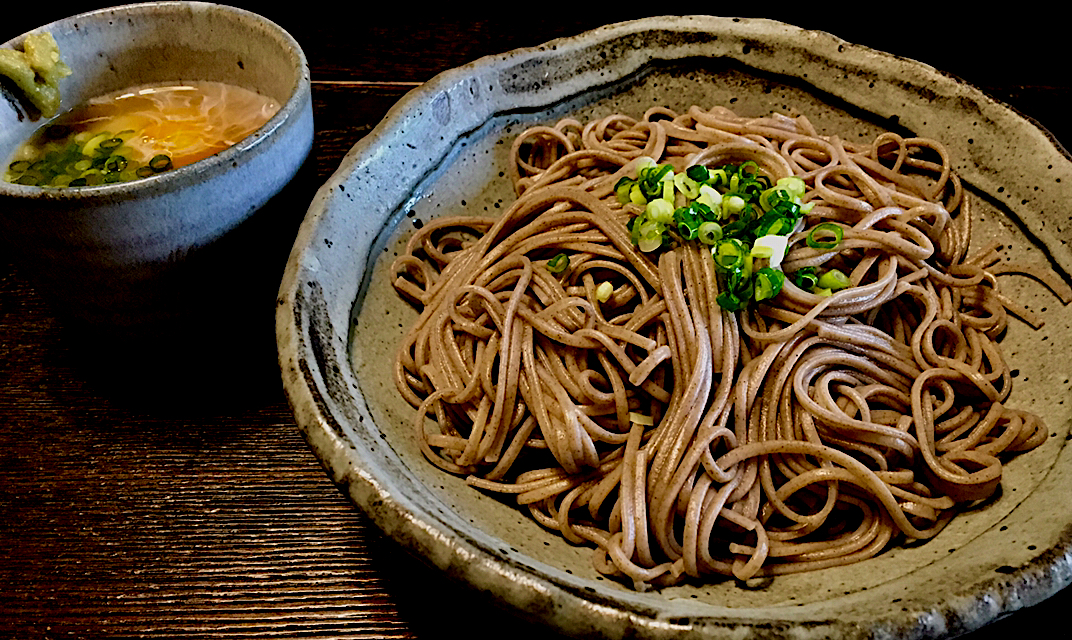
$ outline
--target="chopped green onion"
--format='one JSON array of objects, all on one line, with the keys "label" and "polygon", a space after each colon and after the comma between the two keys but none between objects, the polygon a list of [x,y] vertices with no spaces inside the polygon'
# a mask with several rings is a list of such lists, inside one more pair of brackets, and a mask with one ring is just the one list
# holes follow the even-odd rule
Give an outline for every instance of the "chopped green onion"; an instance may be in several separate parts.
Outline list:
[{"label": "chopped green onion", "polygon": [[801,198],[805,194],[806,188],[806,184],[803,179],[796,176],[783,177],[777,181],[776,186],[781,188],[788,192],[792,197]]},{"label": "chopped green onion", "polygon": [[676,174],[673,178],[674,185],[687,199],[692,200],[696,198],[699,194],[699,183],[691,178],[686,174]]},{"label": "chopped green onion", "polygon": [[696,236],[703,244],[712,245],[722,239],[723,235],[722,227],[716,222],[710,221],[705,221],[700,224],[697,230]]},{"label": "chopped green onion", "polygon": [[675,185],[674,180],[670,179],[662,182],[663,187],[662,190],[662,198],[672,204],[675,199]]},{"label": "chopped green onion", "polygon": [[746,161],[739,166],[739,175],[743,176],[747,173],[751,173],[752,175],[751,179],[756,180],[755,176],[760,176],[760,170],[758,164],[753,161]]},{"label": "chopped green onion", "polygon": [[[623,204],[630,202],[643,206],[643,212],[633,218],[629,226],[633,243],[645,252],[655,251],[675,241],[699,241],[711,246],[711,254],[718,271],[721,290],[717,301],[724,309],[741,310],[752,301],[768,300],[779,294],[786,276],[779,269],[788,249],[789,235],[802,224],[802,216],[813,208],[815,202],[801,202],[808,188],[803,179],[793,176],[780,179],[773,184],[756,163],[727,164],[717,168],[695,165],[676,175],[671,166],[646,159],[637,161],[636,179],[621,178],[614,188],[616,198]],[[842,230],[837,224],[818,225],[808,236],[809,242],[832,248],[840,242]],[[795,272],[793,281],[806,290],[818,289],[818,275],[811,269]],[[672,237],[665,234],[667,227],[677,231]]]},{"label": "chopped green onion", "polygon": [[650,175],[647,177],[653,182],[660,182],[667,179],[672,179],[673,176],[672,171],[672,166],[669,164],[664,164],[648,169]]},{"label": "chopped green onion", "polygon": [[745,259],[747,252],[743,243],[735,238],[730,238],[720,241],[712,250],[712,254],[714,258],[716,265],[726,270],[739,269],[744,266]]},{"label": "chopped green onion", "polygon": [[125,169],[128,163],[125,157],[117,155],[114,155],[109,157],[105,164],[105,170],[111,172],[119,173]]},{"label": "chopped green onion", "polygon": [[630,193],[635,183],[635,181],[628,177],[622,177],[615,186],[615,193],[620,204],[628,204],[631,200]]},{"label": "chopped green onion", "polygon": [[639,172],[646,169],[652,168],[657,166],[657,162],[652,158],[648,156],[640,156],[635,163],[635,167],[639,176]]},{"label": "chopped green onion", "polygon": [[629,229],[631,241],[634,245],[639,245],[639,240],[640,228],[646,217],[645,215],[641,214],[630,219],[627,223],[627,228]]},{"label": "chopped green onion", "polygon": [[795,220],[783,215],[778,211],[771,211],[763,216],[757,221],[755,231],[756,236],[775,235],[788,235],[793,229],[796,223]]},{"label": "chopped green onion", "polygon": [[714,186],[721,186],[729,184],[729,177],[726,168],[721,168],[714,171],[709,171],[709,179],[706,181]]},{"label": "chopped green onion", "polygon": [[148,166],[157,172],[161,172],[170,169],[172,166],[171,158],[165,154],[158,154],[149,161]]},{"label": "chopped green onion", "polygon": [[810,291],[818,285],[818,279],[816,275],[816,271],[814,267],[804,267],[793,273],[793,280],[794,284],[802,289]]},{"label": "chopped green onion", "polygon": [[764,191],[760,194],[759,201],[760,206],[765,210],[771,210],[777,204],[791,199],[788,193],[776,187],[772,187],[771,189]]},{"label": "chopped green onion", "polygon": [[[640,193],[646,201],[662,197],[665,193],[664,181],[670,181],[669,187],[672,193],[673,185],[672,180],[673,176],[672,171],[672,166],[667,164],[643,168],[638,171],[637,185]],[[635,194],[632,201],[636,201]]]},{"label": "chopped green onion", "polygon": [[699,226],[702,221],[696,210],[692,206],[679,208],[674,211],[674,220],[677,224],[679,234],[686,240],[691,240],[696,239]]},{"label": "chopped green onion", "polygon": [[718,191],[706,184],[701,184],[698,189],[699,193],[696,202],[704,205],[714,212],[719,211],[722,201],[722,196]]},{"label": "chopped green onion", "polygon": [[87,141],[82,150],[83,155],[91,156],[97,152],[98,148],[102,142],[112,137],[110,132],[105,131],[94,136]]},{"label": "chopped green onion", "polygon": [[768,267],[764,267],[757,272],[755,276],[755,291],[754,296],[757,301],[761,301],[775,297],[781,291],[784,281],[784,274],[780,271]]},{"label": "chopped green onion", "polygon": [[647,203],[647,199],[644,195],[642,191],[639,183],[633,183],[630,189],[629,196],[631,204],[644,205]]},{"label": "chopped green onion", "polygon": [[737,296],[728,292],[722,292],[716,297],[716,301],[721,307],[730,311],[739,311],[747,306],[747,302],[741,299]]},{"label": "chopped green onion", "polygon": [[596,298],[600,303],[607,302],[610,298],[613,292],[613,285],[608,281],[604,281],[597,286],[596,291]]},{"label": "chopped green onion", "polygon": [[123,140],[117,137],[112,137],[101,142],[98,148],[105,151],[112,151],[118,148],[123,144]]},{"label": "chopped green onion", "polygon": [[695,165],[687,168],[686,171],[686,175],[691,179],[698,183],[702,183],[708,181],[710,177],[710,174],[707,168],[703,165]]},{"label": "chopped green onion", "polygon": [[732,195],[728,199],[723,198],[722,206],[725,213],[730,214],[734,214],[739,213],[744,210],[746,203],[744,199],[737,195]]},{"label": "chopped green onion", "polygon": [[831,269],[821,275],[816,283],[818,287],[835,291],[851,286],[851,281],[844,273],[836,269]]},{"label": "chopped green onion", "polygon": [[547,262],[547,268],[550,273],[555,274],[559,274],[565,271],[569,266],[570,261],[568,256],[564,253],[560,253]]},{"label": "chopped green onion", "polygon": [[688,207],[692,210],[699,216],[699,218],[705,221],[717,221],[719,218],[718,214],[709,206],[698,200],[691,203]]},{"label": "chopped green onion", "polygon": [[667,224],[672,222],[674,218],[674,208],[672,202],[662,198],[653,200],[647,204],[645,212],[650,219],[663,224]]},{"label": "chopped green onion", "polygon": [[[841,242],[843,238],[843,229],[837,224],[830,222],[826,222],[815,226],[809,233],[806,240],[807,245],[812,248],[821,249],[832,249],[837,247]],[[832,237],[832,240],[823,240],[822,237]]]},{"label": "chopped green onion", "polygon": [[650,252],[655,250],[662,246],[665,227],[663,224],[649,219],[645,216],[636,220],[633,227],[636,237],[636,242],[641,251],[646,252]]},{"label": "chopped green onion", "polygon": [[133,134],[133,130],[126,130],[117,134],[105,131],[93,134],[83,131],[73,131],[65,125],[52,125],[41,132],[34,142],[36,157],[10,162],[2,179],[21,184],[57,188],[101,185],[130,181],[172,168],[171,159],[165,154],[160,154],[152,161],[154,165],[143,165],[133,158],[138,154],[124,142]]},{"label": "chopped green onion", "polygon": [[742,267],[730,270],[726,279],[726,287],[733,293],[739,297],[746,300],[752,297],[753,293],[752,270],[751,256],[746,256]]}]

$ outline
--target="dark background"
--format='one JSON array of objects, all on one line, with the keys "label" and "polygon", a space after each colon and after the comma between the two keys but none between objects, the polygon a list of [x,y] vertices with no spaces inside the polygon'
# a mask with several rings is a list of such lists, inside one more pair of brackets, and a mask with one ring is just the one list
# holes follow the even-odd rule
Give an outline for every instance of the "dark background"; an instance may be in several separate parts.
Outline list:
[{"label": "dark background", "polygon": [[[1060,140],[1068,139],[1069,55],[1072,33],[1064,17],[1041,10],[1041,5],[1028,3],[973,7],[970,11],[958,10],[941,1],[827,6],[819,3],[722,3],[708,6],[729,9],[724,15],[768,18],[832,34],[850,42],[924,62],[965,80],[1044,124]],[[380,4],[344,4],[307,0],[281,3],[229,2],[256,11],[286,28],[305,47],[316,82],[358,81],[368,83],[424,82],[438,72],[459,66],[482,56],[540,44],[554,38],[570,36],[612,22],[658,14],[603,5],[558,8],[541,13],[537,7],[475,11],[468,5],[456,5],[461,11],[444,13],[439,6],[399,4],[390,12]],[[24,2],[8,2],[0,19],[0,42],[25,31],[72,14],[121,3],[41,2],[31,8]],[[375,125],[375,121],[355,123],[357,127]]]},{"label": "dark background", "polygon": [[[240,368],[216,367],[216,390],[186,391],[171,369],[181,364],[185,354],[165,346],[152,357],[168,359],[132,372],[119,385],[108,352],[87,347],[0,253],[0,638],[229,637],[417,638],[441,636],[447,628],[474,637],[548,638],[546,632],[489,609],[484,598],[464,591],[411,558],[385,537],[330,483],[293,422],[275,365],[271,303],[288,247],[285,240],[271,247],[261,322],[248,328],[248,358]],[[292,3],[240,3],[285,27],[305,48],[312,70],[316,133],[313,153],[286,223],[294,231],[314,191],[350,147],[373,128],[399,96],[435,74],[485,56],[642,15],[606,5],[588,13],[569,6],[504,5],[483,13],[428,13],[424,4],[402,3],[389,7],[305,1]],[[1040,14],[1032,4],[1004,4],[990,12],[976,5],[969,16],[918,2],[899,5],[728,5],[750,17],[766,17],[829,32],[849,41],[925,62],[974,84],[1041,123],[1059,140],[1072,141],[1068,110],[1072,87],[1064,16]],[[0,8],[0,43],[50,21],[108,4],[38,2]],[[1048,633],[1070,601],[1063,593],[1032,612],[1001,621],[971,637],[986,640],[1019,632]]]},{"label": "dark background", "polygon": [[[472,5],[453,3],[460,11],[444,13],[442,7],[398,3],[391,12],[376,3],[343,5],[316,0],[297,2],[231,2],[262,14],[286,28],[300,43],[316,43],[306,48],[318,80],[425,81],[433,73],[464,64],[478,57],[578,33],[604,24],[658,14],[604,5],[568,7],[540,12],[539,7],[474,11]],[[695,8],[728,9],[718,15],[771,18],[805,28],[826,31],[850,42],[926,62],[986,89],[1005,90],[1016,87],[1066,83],[1068,51],[1072,36],[1063,16],[1046,12],[1036,3],[1009,3],[960,11],[940,2],[846,4],[828,8],[817,3],[767,3],[702,3]],[[0,41],[67,15],[122,3],[10,2],[0,18]]]}]

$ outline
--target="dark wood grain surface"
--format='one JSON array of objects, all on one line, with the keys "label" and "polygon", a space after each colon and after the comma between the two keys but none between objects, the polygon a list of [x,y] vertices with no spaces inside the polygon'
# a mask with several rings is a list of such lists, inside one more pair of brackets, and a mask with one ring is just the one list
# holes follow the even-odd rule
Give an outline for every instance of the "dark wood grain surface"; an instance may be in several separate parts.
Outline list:
[{"label": "dark wood grain surface", "polygon": [[[10,261],[0,254],[0,638],[431,638],[458,631],[475,638],[553,636],[494,608],[486,596],[469,592],[408,556],[382,534],[333,486],[292,421],[275,360],[272,303],[292,237],[314,192],[353,144],[370,131],[401,95],[439,72],[483,56],[564,36],[635,14],[548,16],[519,20],[515,15],[378,17],[334,4],[304,3],[255,8],[288,29],[304,47],[312,68],[316,131],[314,152],[284,207],[257,236],[255,268],[237,274],[247,292],[240,328],[221,322],[215,331],[164,331],[136,344],[118,344],[79,329],[55,314]],[[1058,25],[1038,27],[1035,19],[981,18],[967,22],[951,13],[927,16],[923,8],[884,17],[831,16],[798,8],[766,15],[928,63],[968,80],[1045,125],[1058,140],[1072,141],[1066,106],[1072,91],[1072,74],[1061,70],[1064,41]],[[1060,621],[1072,601],[1067,592],[971,635],[976,640],[1047,629]],[[34,16],[16,14],[0,19],[0,42],[49,21],[99,5],[44,5]]]}]

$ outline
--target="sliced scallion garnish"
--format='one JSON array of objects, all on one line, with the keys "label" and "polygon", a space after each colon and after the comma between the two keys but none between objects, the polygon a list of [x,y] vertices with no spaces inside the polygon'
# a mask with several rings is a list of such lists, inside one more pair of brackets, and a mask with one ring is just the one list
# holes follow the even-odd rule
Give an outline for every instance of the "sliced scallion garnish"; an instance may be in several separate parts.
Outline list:
[{"label": "sliced scallion garnish", "polygon": [[96,132],[74,131],[64,125],[52,125],[40,133],[35,142],[35,156],[10,162],[2,178],[13,183],[43,187],[68,187],[91,186],[129,181],[150,176],[173,167],[171,158],[165,154],[159,154],[147,165],[135,160],[137,153],[125,142],[134,134],[134,130],[126,130],[117,134],[107,131]]},{"label": "sliced scallion garnish", "polygon": [[109,172],[118,173],[122,171],[126,168],[128,163],[125,157],[117,155],[114,155],[109,157],[104,166],[105,170]]},{"label": "sliced scallion garnish", "polygon": [[836,269],[832,269],[822,274],[818,279],[816,283],[818,287],[835,291],[851,286],[851,281],[844,273]]},{"label": "sliced scallion garnish", "polygon": [[[718,268],[721,292],[717,301],[724,309],[739,310],[753,300],[768,300],[780,293],[786,276],[780,268],[789,247],[790,236],[803,226],[803,217],[811,211],[816,202],[804,202],[807,186],[803,179],[793,176],[782,178],[773,184],[756,163],[729,164],[714,168],[695,164],[676,175],[669,164],[658,165],[651,158],[636,161],[636,178],[623,178],[614,186],[617,199],[623,205],[637,204],[644,209],[631,220],[629,226],[633,243],[645,252],[653,252],[673,243],[697,241],[711,245],[712,258]],[[834,249],[842,242],[843,228],[833,223],[820,223],[803,238],[813,248]],[[806,290],[835,290],[848,285],[836,275],[831,275],[819,285],[820,274],[810,268],[793,273],[794,283]],[[683,200],[686,204],[672,208]]]},{"label": "sliced scallion garnish", "polygon": [[555,274],[563,273],[569,266],[570,261],[568,256],[564,253],[560,253],[547,262],[547,268],[550,273]]},{"label": "sliced scallion garnish", "polygon": [[699,183],[705,182],[709,180],[710,174],[707,168],[703,165],[696,165],[689,167],[686,171],[686,175],[693,180]]},{"label": "sliced scallion garnish", "polygon": [[607,302],[613,293],[614,288],[612,283],[608,281],[604,281],[599,284],[596,289],[596,298],[601,303]]},{"label": "sliced scallion garnish", "polygon": [[793,281],[796,286],[800,288],[808,291],[817,286],[818,280],[815,267],[804,267],[793,273]]},{"label": "sliced scallion garnish", "polygon": [[698,240],[704,244],[713,245],[723,238],[723,231],[721,227],[717,222],[709,221],[705,221],[700,224],[697,230],[696,236]]},{"label": "sliced scallion garnish", "polygon": [[747,254],[747,250],[742,242],[735,238],[727,238],[719,242],[712,250],[712,254],[716,264],[723,269],[728,270],[741,269],[744,265],[744,261]]},{"label": "sliced scallion garnish", "polygon": [[758,270],[755,276],[754,296],[757,301],[763,301],[774,297],[781,291],[784,281],[784,275],[781,271],[767,267]]},{"label": "sliced scallion garnish", "polygon": [[149,161],[148,166],[157,172],[161,172],[170,169],[172,166],[171,158],[165,154],[158,154]]},{"label": "sliced scallion garnish", "polygon": [[99,143],[98,149],[105,151],[111,151],[116,149],[123,144],[123,140],[117,137],[113,137],[103,141]]},{"label": "sliced scallion garnish", "polygon": [[843,238],[843,229],[837,224],[830,222],[824,222],[812,228],[807,237],[806,242],[809,247],[819,249],[834,249],[840,244]]}]

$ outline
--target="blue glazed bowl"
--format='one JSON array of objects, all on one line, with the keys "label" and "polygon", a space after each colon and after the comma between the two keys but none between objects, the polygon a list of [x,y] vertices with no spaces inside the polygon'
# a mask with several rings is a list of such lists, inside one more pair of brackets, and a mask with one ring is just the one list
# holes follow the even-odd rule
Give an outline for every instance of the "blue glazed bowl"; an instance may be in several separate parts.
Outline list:
[{"label": "blue glazed bowl", "polygon": [[[130,327],[177,316],[204,305],[205,292],[213,291],[216,300],[228,300],[227,288],[245,289],[238,275],[221,271],[221,253],[255,252],[248,247],[239,247],[228,240],[292,180],[310,152],[314,132],[308,63],[298,43],[282,28],[259,15],[235,8],[200,2],[159,2],[124,6],[81,14],[35,29],[52,33],[73,75],[61,80],[62,112],[98,95],[143,84],[181,80],[213,80],[242,86],[275,99],[282,107],[272,119],[242,142],[202,161],[138,181],[93,187],[54,189],[17,185],[0,181],[0,234],[12,260],[62,314],[94,327]],[[44,123],[10,95],[0,102],[0,161],[6,162],[16,148]],[[25,33],[1,46],[11,48],[22,43]],[[269,276],[277,285],[278,274]]]}]

